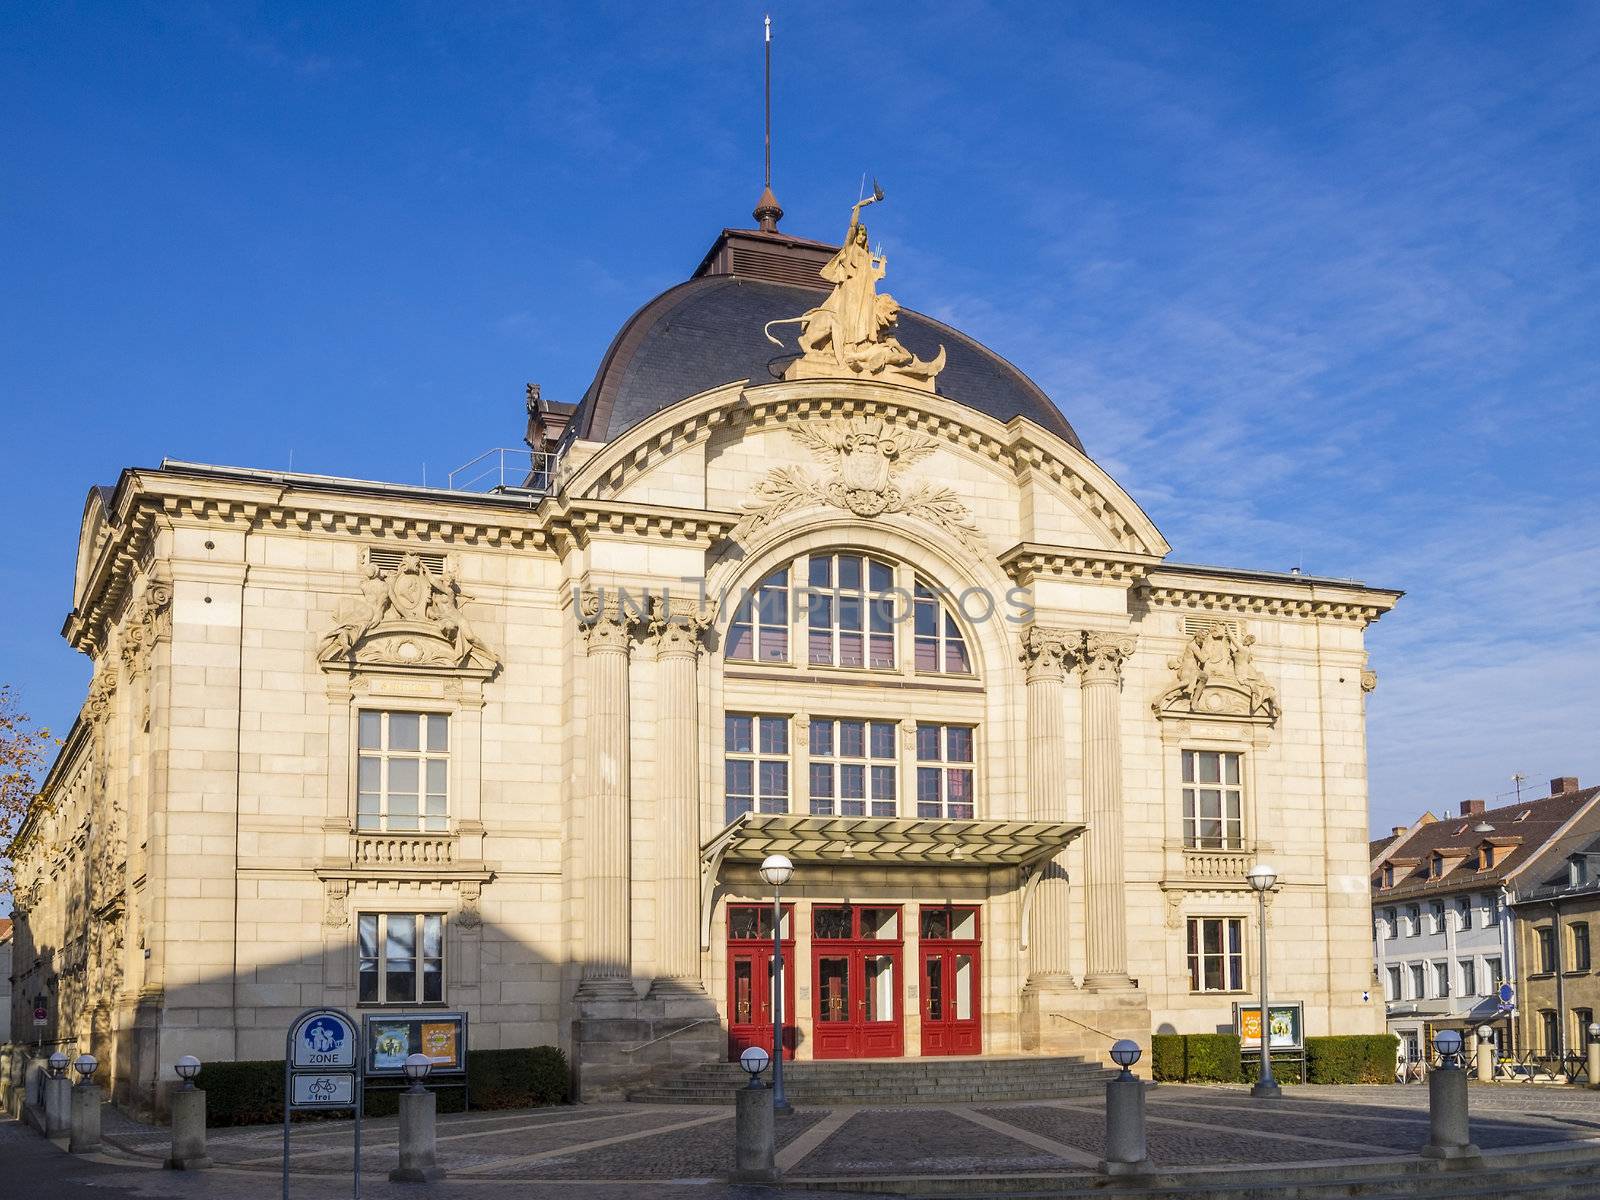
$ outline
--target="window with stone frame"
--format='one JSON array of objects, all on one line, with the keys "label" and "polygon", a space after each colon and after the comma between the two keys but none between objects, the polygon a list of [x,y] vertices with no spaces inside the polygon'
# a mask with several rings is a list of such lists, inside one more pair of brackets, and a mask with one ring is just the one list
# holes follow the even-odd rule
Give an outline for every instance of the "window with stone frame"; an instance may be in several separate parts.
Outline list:
[{"label": "window with stone frame", "polygon": [[812,718],[809,730],[809,782],[810,812],[814,815],[892,817],[897,816],[897,722],[854,719]]},{"label": "window with stone frame", "polygon": [[1553,1054],[1557,1052],[1559,1041],[1559,1030],[1557,1013],[1552,1009],[1540,1010],[1541,1051],[1547,1054]]},{"label": "window with stone frame", "polygon": [[1502,962],[1500,956],[1486,956],[1484,960],[1485,974],[1485,995],[1497,995],[1504,981]]},{"label": "window with stone frame", "polygon": [[1451,994],[1450,969],[1449,961],[1438,961],[1433,964],[1434,970],[1434,977],[1435,995],[1440,998],[1448,998]]},{"label": "window with stone frame", "polygon": [[919,723],[916,728],[917,776],[917,817],[922,818],[971,819],[975,816],[975,731],[972,726]]},{"label": "window with stone frame", "polygon": [[1409,965],[1409,971],[1411,990],[1410,999],[1417,1000],[1426,999],[1426,975],[1424,965],[1418,963]]},{"label": "window with stone frame", "polygon": [[1572,1026],[1569,1046],[1574,1049],[1587,1046],[1590,1040],[1589,1027],[1594,1021],[1593,1009],[1585,1007],[1575,1007],[1570,1010],[1572,1018]]},{"label": "window with stone frame", "polygon": [[1407,936],[1418,936],[1422,932],[1420,904],[1408,904],[1405,909],[1406,918],[1405,931]]},{"label": "window with stone frame", "polygon": [[363,1004],[409,1005],[443,1003],[445,992],[444,965],[444,915],[436,913],[381,912],[357,914],[358,1001]]},{"label": "window with stone frame", "polygon": [[449,816],[449,716],[444,714],[362,709],[358,715],[357,830],[376,832],[447,832]]},{"label": "window with stone frame", "polygon": [[1430,902],[1428,913],[1428,933],[1433,934],[1440,934],[1445,932],[1446,909],[1444,901],[1440,900]]},{"label": "window with stone frame", "polygon": [[1537,970],[1541,973],[1553,973],[1557,967],[1555,934],[1551,925],[1535,929],[1537,957]]},{"label": "window with stone frame", "polygon": [[789,754],[789,719],[785,716],[730,713],[725,717],[724,748],[725,769],[724,777],[725,818],[730,823],[746,812],[787,813],[790,808]]},{"label": "window with stone frame", "polygon": [[1460,897],[1456,902],[1458,918],[1458,928],[1462,931],[1472,930],[1473,926],[1473,897]]},{"label": "window with stone frame", "polygon": [[1402,975],[1400,966],[1388,966],[1387,973],[1386,1000],[1393,1002],[1403,1000],[1402,983]]},{"label": "window with stone frame", "polygon": [[913,598],[913,663],[915,671],[929,673],[972,674],[972,667],[968,648],[947,593],[919,577],[915,580]]},{"label": "window with stone frame", "polygon": [[1182,750],[1182,773],[1184,844],[1189,848],[1236,850],[1244,847],[1243,814],[1242,756],[1235,752]]},{"label": "window with stone frame", "polygon": [[807,583],[804,600],[807,635],[807,661],[812,665],[894,670],[896,666],[894,572],[891,564],[856,553],[812,554],[807,559]]},{"label": "window with stone frame", "polygon": [[1571,947],[1571,964],[1569,969],[1576,972],[1584,972],[1591,969],[1590,931],[1588,922],[1574,922],[1569,925],[1569,939]]},{"label": "window with stone frame", "polygon": [[1397,910],[1392,907],[1385,910],[1384,915],[1387,928],[1387,940],[1393,940],[1397,937],[1399,932],[1398,925]]},{"label": "window with stone frame", "polygon": [[1187,920],[1187,954],[1191,993],[1240,991],[1244,990],[1244,919],[1237,917],[1195,917]]},{"label": "window with stone frame", "polygon": [[1461,959],[1458,964],[1460,981],[1460,995],[1465,997],[1478,995],[1476,969],[1476,963],[1472,958]]},{"label": "window with stone frame", "polygon": [[734,660],[761,662],[789,662],[789,573],[786,565],[772,572],[738,599],[725,642],[725,657]]}]

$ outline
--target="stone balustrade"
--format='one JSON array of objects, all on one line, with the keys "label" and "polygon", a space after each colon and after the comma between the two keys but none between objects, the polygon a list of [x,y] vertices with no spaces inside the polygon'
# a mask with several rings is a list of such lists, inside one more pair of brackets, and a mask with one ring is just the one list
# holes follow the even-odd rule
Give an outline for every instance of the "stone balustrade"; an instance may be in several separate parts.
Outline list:
[{"label": "stone balustrade", "polygon": [[353,862],[358,867],[418,867],[449,866],[456,861],[456,838],[454,834],[400,833],[371,833],[359,832],[353,835]]}]

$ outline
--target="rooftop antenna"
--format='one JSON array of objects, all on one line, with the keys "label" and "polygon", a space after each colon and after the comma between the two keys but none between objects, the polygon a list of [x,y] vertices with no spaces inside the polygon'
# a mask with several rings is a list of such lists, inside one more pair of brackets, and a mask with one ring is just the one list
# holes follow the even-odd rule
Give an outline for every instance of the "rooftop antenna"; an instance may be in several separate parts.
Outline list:
[{"label": "rooftop antenna", "polygon": [[1527,776],[1521,773],[1515,773],[1511,778],[1516,791],[1516,802],[1520,804],[1522,785],[1526,780]]},{"label": "rooftop antenna", "polygon": [[764,188],[753,214],[761,231],[770,233],[777,232],[778,223],[784,213],[771,188],[771,59],[772,25],[771,18],[768,14],[764,19],[765,91],[764,148]]}]

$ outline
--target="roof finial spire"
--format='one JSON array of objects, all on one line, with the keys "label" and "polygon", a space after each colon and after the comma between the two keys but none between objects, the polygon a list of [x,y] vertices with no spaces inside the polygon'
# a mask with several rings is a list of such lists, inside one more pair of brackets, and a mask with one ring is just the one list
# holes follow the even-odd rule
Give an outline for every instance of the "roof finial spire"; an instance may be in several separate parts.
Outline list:
[{"label": "roof finial spire", "polygon": [[765,50],[765,114],[764,137],[764,189],[752,214],[763,232],[775,232],[783,211],[771,189],[771,18],[768,14],[764,20]]}]

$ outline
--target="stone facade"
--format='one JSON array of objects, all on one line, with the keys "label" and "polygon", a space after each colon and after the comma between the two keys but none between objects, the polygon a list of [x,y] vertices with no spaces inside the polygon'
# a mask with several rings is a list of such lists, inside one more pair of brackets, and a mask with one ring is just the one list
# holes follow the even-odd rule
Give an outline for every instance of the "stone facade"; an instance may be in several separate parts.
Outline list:
[{"label": "stone facade", "polygon": [[[99,1053],[123,1098],[157,1102],[175,1058],[275,1059],[292,1015],[310,1005],[466,1009],[475,1047],[560,1044],[572,1055],[584,1096],[611,1096],[676,1062],[720,1059],[761,1009],[759,852],[792,844],[793,1041],[799,1054],[1064,1051],[1102,1060],[1111,1036],[1225,1029],[1254,988],[1255,900],[1244,873],[1260,857],[1281,871],[1270,909],[1275,996],[1304,1000],[1308,1034],[1379,1030],[1368,935],[1363,631],[1398,595],[1345,581],[1171,565],[1163,536],[1109,476],[1073,445],[1022,417],[1004,423],[924,386],[860,377],[727,384],[672,404],[606,444],[569,440],[548,493],[482,495],[178,464],[131,472],[88,500],[68,639],[96,664],[89,702],[17,840],[19,960],[43,964],[18,990],[51,980],[54,1035]],[[857,569],[899,589],[897,615],[880,639],[861,633],[846,577]],[[743,596],[771,580],[787,597],[750,618]],[[814,624],[807,591],[831,570],[831,614]],[[935,614],[931,641],[911,619],[914,597]]]}]

